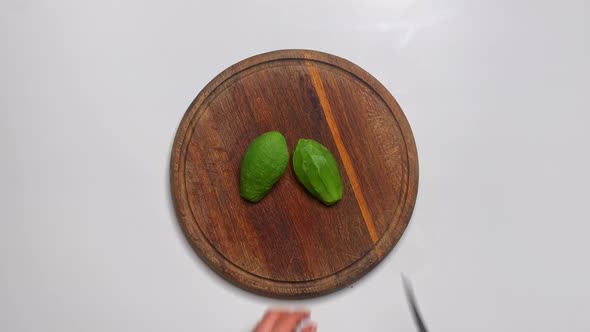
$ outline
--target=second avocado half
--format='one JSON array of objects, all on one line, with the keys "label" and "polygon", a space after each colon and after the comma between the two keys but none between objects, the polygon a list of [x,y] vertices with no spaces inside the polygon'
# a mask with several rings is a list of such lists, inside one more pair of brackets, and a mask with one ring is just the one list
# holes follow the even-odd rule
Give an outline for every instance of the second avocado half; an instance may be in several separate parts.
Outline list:
[{"label": "second avocado half", "polygon": [[306,189],[310,193],[321,201],[326,205],[330,206],[341,200],[343,193],[343,186],[336,159],[328,149],[317,141],[310,139],[300,139],[297,144],[293,152],[292,161],[294,171],[298,180]]}]

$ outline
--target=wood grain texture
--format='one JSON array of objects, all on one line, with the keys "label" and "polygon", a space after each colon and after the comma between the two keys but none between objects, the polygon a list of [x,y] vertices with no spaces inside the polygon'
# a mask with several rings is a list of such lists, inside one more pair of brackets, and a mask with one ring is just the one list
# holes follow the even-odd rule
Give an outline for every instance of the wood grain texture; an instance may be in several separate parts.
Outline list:
[{"label": "wood grain texture", "polygon": [[[410,219],[416,199],[418,182],[418,163],[416,147],[410,127],[401,109],[391,94],[372,76],[347,60],[320,52],[304,50],[282,50],[258,55],[235,64],[217,76],[200,92],[187,111],[179,127],[173,148],[171,166],[171,189],[178,217],[187,238],[201,258],[223,277],[245,289],[266,295],[280,297],[308,297],[324,294],[348,285],[365,274],[386,256],[399,240]],[[299,138],[311,138],[320,142],[333,152],[343,177],[344,195],[342,200],[334,206],[326,207],[307,193],[297,182],[290,165],[285,175],[262,201],[254,205],[239,197],[239,163],[247,146],[257,136],[271,130],[281,131],[286,138],[291,152]]]}]

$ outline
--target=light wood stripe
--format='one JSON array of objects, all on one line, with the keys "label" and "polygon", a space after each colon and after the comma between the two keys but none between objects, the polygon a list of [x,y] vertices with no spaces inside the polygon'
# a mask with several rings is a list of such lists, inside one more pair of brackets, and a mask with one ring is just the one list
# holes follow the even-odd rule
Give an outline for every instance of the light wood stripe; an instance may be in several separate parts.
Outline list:
[{"label": "light wood stripe", "polygon": [[[306,66],[311,76],[312,83],[320,102],[326,120],[343,163],[345,171],[349,179],[357,202],[360,209],[369,234],[373,243],[376,244],[378,240],[378,236],[371,216],[365,200],[362,194],[356,171],[352,165],[351,159],[346,149],[332,113],[331,108],[324,89],[323,84],[316,69],[313,64],[306,63]],[[379,252],[376,253],[381,256]]]}]

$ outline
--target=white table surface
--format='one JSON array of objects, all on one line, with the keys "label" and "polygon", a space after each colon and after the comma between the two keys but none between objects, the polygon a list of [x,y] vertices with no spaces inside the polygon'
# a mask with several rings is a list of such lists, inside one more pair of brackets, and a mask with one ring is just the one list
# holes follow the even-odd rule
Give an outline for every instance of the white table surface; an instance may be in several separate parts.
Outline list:
[{"label": "white table surface", "polygon": [[[590,131],[590,64],[590,1],[467,1],[369,0],[361,1],[152,1],[0,0],[0,331],[248,331],[268,306],[310,307],[321,331],[415,331],[399,276],[404,271],[413,281],[424,316],[431,331],[588,331],[590,327]],[[193,252],[179,230],[169,194],[168,168],[172,141],[182,115],[201,88],[227,66],[257,53],[284,48],[305,48],[321,50],[347,58],[373,74],[394,94],[407,116],[415,134],[420,160],[420,189],[413,218],[401,242],[379,267],[351,287],[328,296],[304,301],[270,300],[235,288],[210,271]]]}]

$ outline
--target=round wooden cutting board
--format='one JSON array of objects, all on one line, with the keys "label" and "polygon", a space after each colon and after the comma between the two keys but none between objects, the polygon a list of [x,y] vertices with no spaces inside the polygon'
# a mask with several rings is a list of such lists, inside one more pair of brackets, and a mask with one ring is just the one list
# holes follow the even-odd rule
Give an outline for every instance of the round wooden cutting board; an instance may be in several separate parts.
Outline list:
[{"label": "round wooden cutting board", "polygon": [[[217,76],[200,92],[187,111],[178,129],[173,148],[171,166],[172,193],[178,217],[188,240],[205,262],[225,278],[243,288],[266,295],[281,297],[307,297],[323,294],[346,286],[365,274],[388,254],[399,240],[410,219],[416,199],[418,180],[418,164],[416,147],[410,127],[400,107],[392,96],[376,79],[359,67],[344,59],[320,52],[304,50],[285,50],[258,55],[235,64]],[[285,136],[291,153],[299,138],[312,138],[326,146],[334,155],[339,165],[344,187],[344,198],[334,206],[327,207],[307,193],[297,181],[290,164],[285,174],[263,200],[255,204],[243,200],[239,193],[240,162],[247,146],[256,136],[271,130],[279,131]]]}]

